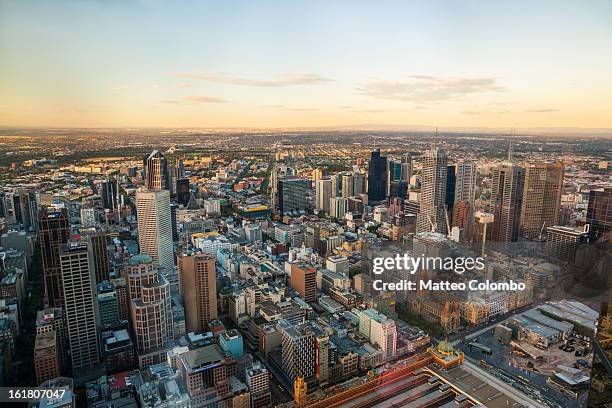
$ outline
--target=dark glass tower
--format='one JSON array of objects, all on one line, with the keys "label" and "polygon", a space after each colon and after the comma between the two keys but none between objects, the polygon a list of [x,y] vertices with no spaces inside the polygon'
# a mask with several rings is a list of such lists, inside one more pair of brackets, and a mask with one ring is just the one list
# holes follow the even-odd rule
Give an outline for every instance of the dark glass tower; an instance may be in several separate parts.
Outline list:
[{"label": "dark glass tower", "polygon": [[39,235],[41,250],[43,271],[45,290],[45,304],[52,307],[61,307],[64,305],[60,258],[60,250],[63,245],[67,243],[70,237],[70,227],[68,219],[68,214],[66,209],[57,210],[44,207],[39,214]]},{"label": "dark glass tower", "polygon": [[380,149],[372,151],[369,167],[368,178],[368,199],[372,201],[381,201],[385,199],[387,187],[387,161],[386,157],[380,155]]}]

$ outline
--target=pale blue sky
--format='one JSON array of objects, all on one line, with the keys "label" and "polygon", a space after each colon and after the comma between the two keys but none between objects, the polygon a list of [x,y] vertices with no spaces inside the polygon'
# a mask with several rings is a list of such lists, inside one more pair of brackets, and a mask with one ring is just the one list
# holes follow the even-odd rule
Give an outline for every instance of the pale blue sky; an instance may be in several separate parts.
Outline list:
[{"label": "pale blue sky", "polygon": [[105,126],[307,126],[369,123],[456,126],[557,126],[612,127],[612,1],[423,1],[417,2],[395,1],[206,1],[194,2],[166,1],[0,1],[0,125]]}]

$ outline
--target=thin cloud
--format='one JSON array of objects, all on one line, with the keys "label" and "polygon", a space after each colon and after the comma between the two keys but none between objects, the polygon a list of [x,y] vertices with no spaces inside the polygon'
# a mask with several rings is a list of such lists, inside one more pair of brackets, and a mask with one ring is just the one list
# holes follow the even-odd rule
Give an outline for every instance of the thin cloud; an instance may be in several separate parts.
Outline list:
[{"label": "thin cloud", "polygon": [[529,109],[525,110],[525,112],[532,113],[543,113],[558,112],[558,109],[550,108],[542,108],[540,109]]},{"label": "thin cloud", "polygon": [[322,84],[331,82],[334,80],[315,74],[297,74],[280,76],[276,78],[262,79],[258,79],[220,74],[200,72],[179,72],[172,75],[181,78],[187,78],[204,80],[210,82],[233,85],[251,86],[258,87],[280,87],[298,85],[303,85]]},{"label": "thin cloud", "polygon": [[187,102],[200,103],[222,103],[227,101],[224,99],[212,96],[202,95],[190,95],[183,97],[183,100]]},{"label": "thin cloud", "polygon": [[498,111],[478,110],[466,110],[461,113],[468,115],[483,115],[488,114],[499,115],[511,113],[510,111]]},{"label": "thin cloud", "polygon": [[129,91],[134,90],[138,91],[155,89],[159,89],[160,87],[159,85],[155,84],[151,84],[149,85],[131,85],[117,86],[110,88],[114,91]]},{"label": "thin cloud", "polygon": [[381,99],[417,102],[433,102],[460,99],[464,96],[477,93],[492,92],[500,92],[504,90],[503,86],[498,85],[495,78],[487,77],[468,78],[454,77],[437,77],[425,75],[413,75],[402,81],[388,81],[380,80],[367,82],[356,89],[358,93],[365,96]]},{"label": "thin cloud", "polygon": [[180,84],[176,84],[175,87],[181,89],[189,88],[193,87],[193,84],[189,83],[178,83]]},{"label": "thin cloud", "polygon": [[165,100],[161,101],[161,103],[168,104],[179,104],[180,102],[181,101],[173,100]]}]

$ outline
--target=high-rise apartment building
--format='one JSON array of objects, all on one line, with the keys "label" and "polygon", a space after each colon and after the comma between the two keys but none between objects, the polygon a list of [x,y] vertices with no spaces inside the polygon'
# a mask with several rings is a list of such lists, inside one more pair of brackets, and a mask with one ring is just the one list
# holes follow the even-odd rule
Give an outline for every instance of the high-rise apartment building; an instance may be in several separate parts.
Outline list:
[{"label": "high-rise apartment building", "polygon": [[152,190],[170,190],[170,178],[167,160],[163,154],[159,150],[154,150],[143,158],[144,169],[145,189]]},{"label": "high-rise apartment building", "polygon": [[170,204],[170,192],[166,190],[157,191],[141,190],[136,193],[136,201],[138,224],[138,234],[140,253],[150,255],[157,264],[163,268],[172,268],[174,265],[174,253],[172,235],[172,228]]},{"label": "high-rise apartment building", "polygon": [[152,256],[141,254],[131,257],[124,270],[124,276],[127,282],[130,301],[130,316],[136,344],[139,365],[141,369],[164,361],[167,347],[174,336],[173,329],[174,329],[171,303],[170,286],[166,278],[159,271]]},{"label": "high-rise apartment building", "polygon": [[369,164],[368,177],[368,201],[381,201],[385,199],[387,187],[387,157],[381,156],[380,149],[372,151]]},{"label": "high-rise apartment building", "polygon": [[67,243],[70,237],[70,225],[68,219],[68,213],[66,209],[55,209],[44,207],[39,214],[39,234],[45,290],[45,305],[53,307],[61,307],[64,305],[60,261],[60,250],[63,245]]},{"label": "high-rise apartment building", "polygon": [[324,211],[325,213],[329,213],[330,199],[336,195],[332,193],[332,180],[329,178],[327,178],[316,180],[315,189],[315,207],[320,210]]},{"label": "high-rise apartment building", "polygon": [[314,378],[315,374],[316,350],[316,341],[314,332],[309,327],[306,323],[296,325],[292,325],[284,320],[280,325],[282,332],[282,369],[292,382],[298,377],[302,377],[306,379]]},{"label": "high-rise apartment building", "polygon": [[183,296],[186,319],[186,328],[187,332],[202,332],[206,330],[208,323],[217,318],[216,264],[216,256],[212,254],[192,252],[188,250],[178,252],[177,258],[180,288],[180,292]]},{"label": "high-rise apartment building", "polygon": [[590,190],[586,221],[589,225],[589,238],[591,242],[601,241],[604,242],[610,242],[612,238],[610,235],[612,230],[612,188],[608,187],[601,190]]},{"label": "high-rise apartment building", "polygon": [[420,206],[417,218],[417,232],[435,231],[447,235],[446,196],[447,170],[447,156],[445,151],[437,147],[427,151],[423,157]]},{"label": "high-rise apartment building", "polygon": [[293,263],[291,266],[290,286],[299,293],[301,298],[305,301],[311,303],[316,301],[316,269],[311,265],[304,263]]},{"label": "high-rise apartment building", "polygon": [[493,241],[502,242],[513,242],[518,241],[522,202],[523,200],[525,173],[524,169],[511,163],[507,163],[492,168],[492,176],[491,201],[490,208],[494,215],[493,229],[492,236]]},{"label": "high-rise apartment building", "polygon": [[84,240],[70,241],[61,248],[60,257],[60,263],[63,285],[65,317],[70,351],[70,357],[73,370],[85,369],[97,366],[100,360],[99,341],[99,315],[97,306],[95,277],[91,244]]},{"label": "high-rise apartment building", "polygon": [[561,260],[572,262],[575,260],[575,255],[577,246],[588,241],[589,233],[589,226],[588,224],[584,227],[575,227],[575,228],[564,226],[553,226],[546,228],[546,239],[545,250],[548,255]]},{"label": "high-rise apartment building", "polygon": [[339,220],[343,219],[345,215],[348,210],[348,203],[349,199],[344,197],[336,197],[330,199],[329,210],[329,216]]},{"label": "high-rise apartment building", "polygon": [[523,198],[520,221],[520,227],[521,235],[530,239],[536,239],[543,235],[544,228],[557,225],[559,221],[559,211],[563,187],[564,169],[563,163],[559,162],[547,163],[528,164],[525,168],[525,177]]}]

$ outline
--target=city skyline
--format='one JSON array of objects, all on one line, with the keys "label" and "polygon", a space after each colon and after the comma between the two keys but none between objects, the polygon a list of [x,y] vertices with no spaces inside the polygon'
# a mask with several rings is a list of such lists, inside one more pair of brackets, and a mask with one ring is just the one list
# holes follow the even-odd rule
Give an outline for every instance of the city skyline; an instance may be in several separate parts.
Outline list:
[{"label": "city skyline", "polygon": [[610,21],[612,4],[596,1],[587,7],[577,2],[560,3],[552,2],[500,4],[431,2],[403,4],[391,2],[379,7],[363,3],[237,3],[222,7],[214,3],[186,3],[180,8],[157,2],[104,4],[96,2],[47,4],[5,1],[0,4],[0,44],[4,57],[0,62],[0,126],[104,127],[299,128],[354,126],[388,127],[435,126],[458,128],[611,128],[612,83],[608,61],[612,56]]}]

